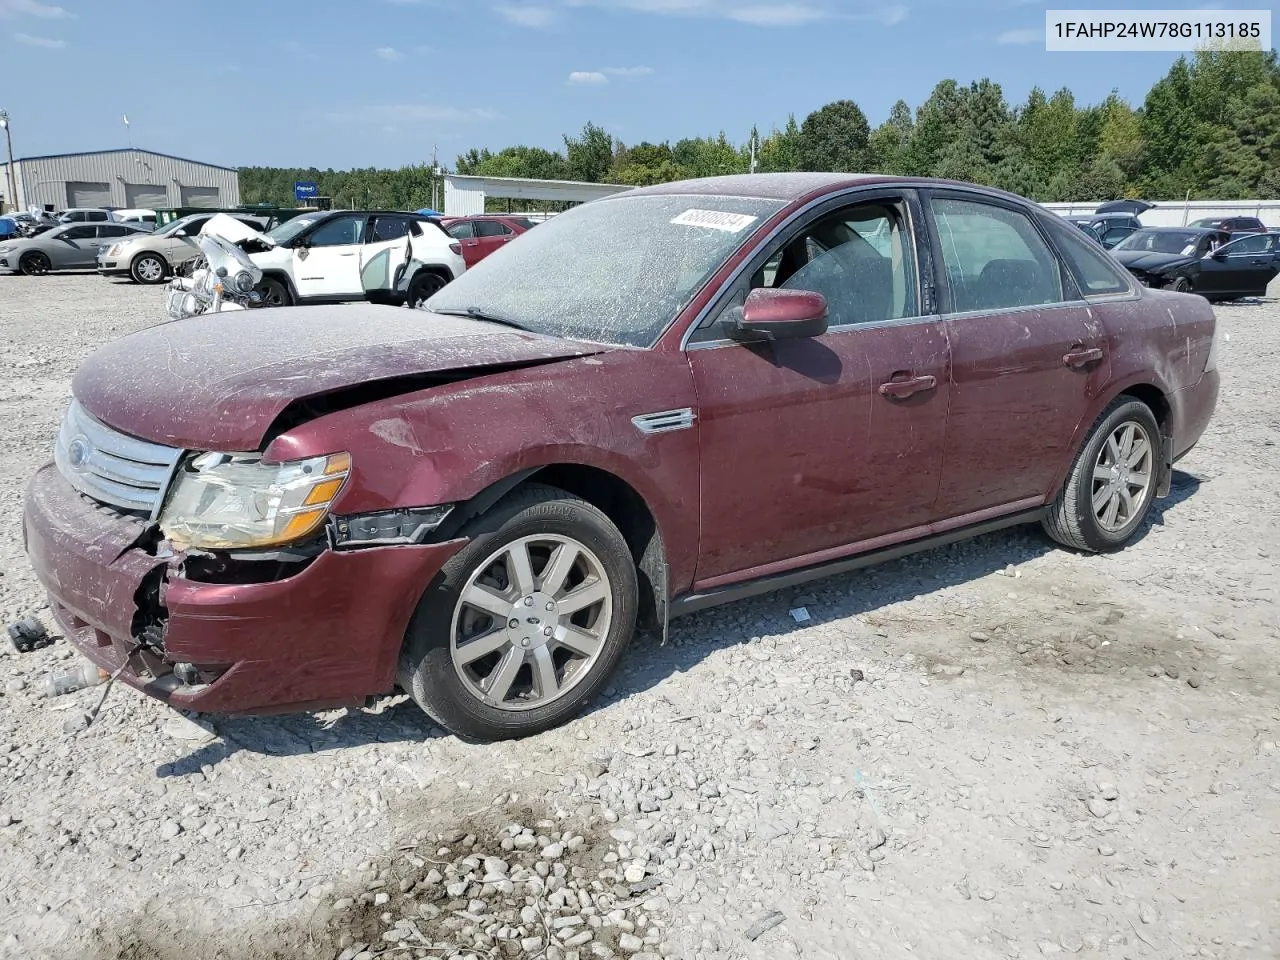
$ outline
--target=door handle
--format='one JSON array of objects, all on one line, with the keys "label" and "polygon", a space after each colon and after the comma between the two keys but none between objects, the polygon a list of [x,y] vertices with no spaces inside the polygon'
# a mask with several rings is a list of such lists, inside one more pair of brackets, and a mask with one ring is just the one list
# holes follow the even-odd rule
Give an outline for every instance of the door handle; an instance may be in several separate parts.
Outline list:
[{"label": "door handle", "polygon": [[882,396],[893,399],[905,399],[917,393],[935,389],[937,382],[934,376],[927,375],[902,379],[894,379],[881,384],[878,391]]},{"label": "door handle", "polygon": [[1078,344],[1063,356],[1063,363],[1069,367],[1076,369],[1101,360],[1105,352],[1099,347],[1086,348]]}]

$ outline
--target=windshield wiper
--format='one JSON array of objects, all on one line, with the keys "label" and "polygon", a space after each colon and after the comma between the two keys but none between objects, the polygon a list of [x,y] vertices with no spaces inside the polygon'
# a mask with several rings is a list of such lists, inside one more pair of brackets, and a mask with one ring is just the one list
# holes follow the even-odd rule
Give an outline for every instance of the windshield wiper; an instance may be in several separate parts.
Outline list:
[{"label": "windshield wiper", "polygon": [[436,309],[431,312],[443,315],[466,317],[472,319],[498,324],[526,332],[535,332],[519,322],[502,316],[487,312],[477,307],[468,307],[461,309]]}]

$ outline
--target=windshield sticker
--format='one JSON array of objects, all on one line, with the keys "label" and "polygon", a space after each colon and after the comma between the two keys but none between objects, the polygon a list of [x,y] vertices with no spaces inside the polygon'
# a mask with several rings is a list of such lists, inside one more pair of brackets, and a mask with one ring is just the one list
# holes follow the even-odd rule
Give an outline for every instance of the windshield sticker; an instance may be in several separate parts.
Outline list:
[{"label": "windshield sticker", "polygon": [[734,233],[741,232],[758,220],[758,216],[726,212],[695,209],[690,209],[674,218],[670,223],[711,229]]}]

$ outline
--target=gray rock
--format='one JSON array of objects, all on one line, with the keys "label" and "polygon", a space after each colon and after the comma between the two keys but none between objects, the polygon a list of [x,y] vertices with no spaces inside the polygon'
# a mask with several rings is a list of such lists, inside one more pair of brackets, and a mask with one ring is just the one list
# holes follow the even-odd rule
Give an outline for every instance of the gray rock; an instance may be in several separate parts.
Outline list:
[{"label": "gray rock", "polygon": [[1090,814],[1096,818],[1104,818],[1112,811],[1107,802],[1100,797],[1095,796],[1090,798],[1087,803],[1087,807]]}]

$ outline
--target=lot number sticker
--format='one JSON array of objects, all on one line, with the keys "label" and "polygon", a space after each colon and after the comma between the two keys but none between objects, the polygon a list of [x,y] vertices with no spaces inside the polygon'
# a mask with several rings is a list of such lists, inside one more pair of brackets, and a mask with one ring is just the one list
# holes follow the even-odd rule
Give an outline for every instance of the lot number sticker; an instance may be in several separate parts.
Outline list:
[{"label": "lot number sticker", "polygon": [[756,216],[734,213],[707,210],[691,209],[674,218],[670,223],[719,230],[731,233],[739,233],[758,220]]}]

